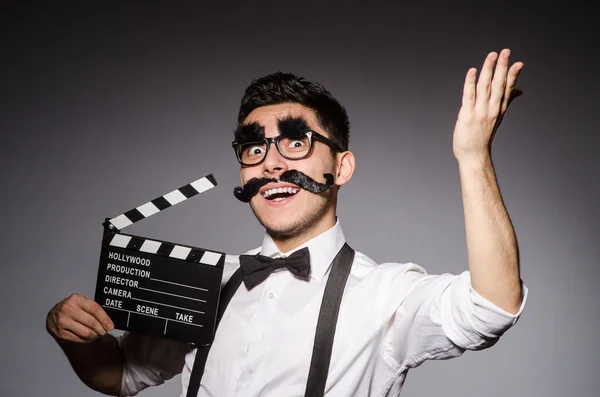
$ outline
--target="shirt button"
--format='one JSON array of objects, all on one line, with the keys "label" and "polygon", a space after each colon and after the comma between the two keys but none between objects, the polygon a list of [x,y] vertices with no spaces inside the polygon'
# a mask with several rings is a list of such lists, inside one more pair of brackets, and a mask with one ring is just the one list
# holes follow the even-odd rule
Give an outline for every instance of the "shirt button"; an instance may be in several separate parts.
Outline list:
[{"label": "shirt button", "polygon": [[272,292],[271,291],[268,295],[269,298],[272,299],[275,297],[274,293]]}]

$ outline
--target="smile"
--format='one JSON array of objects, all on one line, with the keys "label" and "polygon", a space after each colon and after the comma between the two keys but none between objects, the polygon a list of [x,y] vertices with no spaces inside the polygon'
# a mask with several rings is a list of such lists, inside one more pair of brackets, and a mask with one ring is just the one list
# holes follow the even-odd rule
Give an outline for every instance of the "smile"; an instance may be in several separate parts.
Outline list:
[{"label": "smile", "polygon": [[278,188],[272,188],[267,190],[263,192],[263,197],[268,200],[280,201],[286,198],[297,194],[300,189],[292,187],[280,187]]}]

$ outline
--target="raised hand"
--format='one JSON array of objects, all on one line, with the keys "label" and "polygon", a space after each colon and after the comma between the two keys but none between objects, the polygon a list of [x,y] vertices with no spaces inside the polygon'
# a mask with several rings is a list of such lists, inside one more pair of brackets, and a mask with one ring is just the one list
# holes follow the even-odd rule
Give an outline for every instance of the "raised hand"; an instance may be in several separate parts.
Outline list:
[{"label": "raised hand", "polygon": [[466,75],[463,92],[462,104],[455,127],[453,139],[453,152],[458,161],[474,158],[478,159],[489,155],[492,141],[506,111],[513,99],[521,95],[522,91],[515,87],[518,76],[523,67],[523,62],[516,62],[509,68],[510,49],[504,49],[498,54],[494,52],[489,53],[483,64],[477,83],[477,68],[470,68]]},{"label": "raised hand", "polygon": [[106,334],[114,328],[113,323],[107,314],[98,303],[79,294],[74,294],[55,305],[49,312],[47,316],[46,327],[49,333],[54,337],[60,340],[83,343],[89,343]]}]

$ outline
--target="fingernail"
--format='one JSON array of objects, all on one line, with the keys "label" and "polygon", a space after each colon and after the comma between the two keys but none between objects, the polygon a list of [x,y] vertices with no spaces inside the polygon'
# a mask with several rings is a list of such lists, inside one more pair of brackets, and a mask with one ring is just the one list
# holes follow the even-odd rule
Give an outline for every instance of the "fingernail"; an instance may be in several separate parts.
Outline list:
[{"label": "fingernail", "polygon": [[111,323],[108,323],[106,327],[108,331],[112,331],[114,327],[115,326]]}]

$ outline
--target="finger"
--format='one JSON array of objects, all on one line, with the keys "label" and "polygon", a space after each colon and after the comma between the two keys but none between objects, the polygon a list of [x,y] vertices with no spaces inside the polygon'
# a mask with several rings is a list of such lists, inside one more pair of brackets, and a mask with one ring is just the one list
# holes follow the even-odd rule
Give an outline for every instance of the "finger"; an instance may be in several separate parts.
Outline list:
[{"label": "finger", "polygon": [[56,336],[61,339],[74,341],[77,342],[90,342],[98,338],[98,334],[93,330],[84,325],[69,317],[61,316],[57,322],[58,328],[58,332],[56,332]]},{"label": "finger", "polygon": [[488,103],[490,92],[490,87],[493,70],[494,65],[497,58],[497,53],[492,52],[489,53],[484,62],[482,67],[477,85],[476,92],[476,105],[480,105],[484,106]]},{"label": "finger", "polygon": [[515,88],[519,74],[524,66],[522,62],[517,62],[512,65],[508,72],[507,80],[502,108],[502,112],[506,110],[509,104],[513,99],[522,94],[522,90],[516,90]]},{"label": "finger", "polygon": [[59,334],[59,335],[63,333],[68,334],[68,332],[73,334],[82,341],[86,342],[90,342],[96,340],[99,336],[94,330],[72,319],[69,320],[63,327]]},{"label": "finger", "polygon": [[87,298],[79,303],[81,308],[86,312],[95,318],[102,326],[106,331],[110,331],[114,328],[114,324],[108,315],[100,305],[96,302]]},{"label": "finger", "polygon": [[93,316],[85,311],[81,310],[73,320],[90,329],[94,331],[97,335],[101,336],[106,335],[107,331],[103,325]]},{"label": "finger", "polygon": [[505,95],[505,91],[507,80],[508,65],[510,54],[510,49],[504,49],[499,55],[497,64],[494,73],[491,90],[490,99],[491,104],[496,110],[500,110],[500,105]]},{"label": "finger", "polygon": [[67,330],[62,330],[59,337],[63,340],[81,343],[88,343],[88,341],[79,337],[72,332]]},{"label": "finger", "polygon": [[477,68],[470,68],[467,73],[465,79],[463,90],[462,105],[465,107],[472,108],[475,104],[476,92],[475,85],[477,72]]}]

